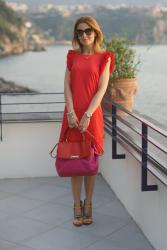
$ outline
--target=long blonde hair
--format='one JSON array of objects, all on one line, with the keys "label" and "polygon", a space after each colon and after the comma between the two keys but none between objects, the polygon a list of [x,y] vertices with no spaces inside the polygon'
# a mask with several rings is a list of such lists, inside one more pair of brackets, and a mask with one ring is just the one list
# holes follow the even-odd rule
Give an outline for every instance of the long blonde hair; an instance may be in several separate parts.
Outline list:
[{"label": "long blonde hair", "polygon": [[85,23],[91,27],[94,31],[96,35],[94,42],[94,46],[93,48],[95,53],[97,52],[101,52],[105,50],[105,49],[101,47],[101,45],[103,41],[103,34],[97,21],[91,16],[83,16],[79,18],[78,18],[75,23],[73,32],[72,45],[73,49],[80,53],[82,53],[82,49],[83,45],[80,42],[77,35],[77,26],[81,23]]}]

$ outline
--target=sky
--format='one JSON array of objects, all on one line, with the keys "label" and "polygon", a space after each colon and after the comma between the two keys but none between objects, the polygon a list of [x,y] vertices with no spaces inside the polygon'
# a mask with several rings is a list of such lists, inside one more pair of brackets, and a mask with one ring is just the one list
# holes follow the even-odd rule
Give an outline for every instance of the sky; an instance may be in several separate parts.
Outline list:
[{"label": "sky", "polygon": [[167,0],[83,0],[85,1],[81,0],[7,0],[5,1],[12,2],[22,3],[31,4],[44,4],[48,3],[63,4],[83,4],[83,3],[104,5],[107,4],[113,4],[115,5],[124,4],[131,5],[129,4],[142,5],[155,5],[157,4],[167,6]]}]

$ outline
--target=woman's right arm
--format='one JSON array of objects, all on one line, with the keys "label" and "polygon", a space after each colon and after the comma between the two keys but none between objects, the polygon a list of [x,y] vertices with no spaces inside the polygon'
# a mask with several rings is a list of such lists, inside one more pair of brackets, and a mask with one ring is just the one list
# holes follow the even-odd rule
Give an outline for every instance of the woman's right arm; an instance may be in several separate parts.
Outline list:
[{"label": "woman's right arm", "polygon": [[67,110],[68,112],[73,111],[73,102],[71,90],[70,83],[70,72],[66,66],[66,68],[64,82],[64,93],[65,101],[67,108]]},{"label": "woman's right arm", "polygon": [[65,101],[67,109],[67,112],[71,112],[72,110],[74,112],[72,118],[71,116],[67,116],[68,118],[68,122],[70,127],[78,127],[78,119],[75,113],[73,105],[73,101],[71,89],[70,82],[70,72],[66,66],[66,68],[64,80],[64,93]]}]

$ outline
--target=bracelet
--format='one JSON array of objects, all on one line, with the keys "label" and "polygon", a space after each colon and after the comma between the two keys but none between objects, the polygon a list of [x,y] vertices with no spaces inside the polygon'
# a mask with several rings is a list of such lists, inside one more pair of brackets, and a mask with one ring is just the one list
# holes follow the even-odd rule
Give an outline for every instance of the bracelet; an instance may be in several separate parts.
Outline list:
[{"label": "bracelet", "polygon": [[85,116],[86,114],[87,118],[91,118],[92,114],[90,114],[87,112],[85,112]]},{"label": "bracelet", "polygon": [[67,116],[73,118],[74,112],[75,111],[69,111],[71,112],[67,112]]},{"label": "bracelet", "polygon": [[67,111],[67,115],[70,115],[74,113],[73,109],[72,111],[68,112]]}]

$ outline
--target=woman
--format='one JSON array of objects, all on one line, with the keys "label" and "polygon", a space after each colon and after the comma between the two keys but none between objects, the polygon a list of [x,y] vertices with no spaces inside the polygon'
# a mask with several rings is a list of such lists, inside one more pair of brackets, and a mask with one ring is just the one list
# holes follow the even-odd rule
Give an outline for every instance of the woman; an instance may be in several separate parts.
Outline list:
[{"label": "woman", "polygon": [[[64,133],[68,126],[70,127],[69,140],[72,141],[78,141],[82,139],[82,133],[88,130],[93,134],[96,140],[94,140],[95,152],[98,155],[102,155],[104,151],[103,143],[104,137],[103,118],[101,105],[101,101],[104,95],[108,84],[109,78],[114,69],[114,56],[112,52],[106,51],[100,47],[103,40],[103,35],[97,22],[92,16],[84,16],[75,21],[72,43],[74,50],[69,50],[67,54],[67,64],[64,81],[64,93],[66,105],[65,106],[59,141],[63,138]],[[81,192],[83,176],[71,176],[72,191],[74,200],[74,212],[73,225],[80,226],[83,224],[88,225],[93,222],[92,213],[92,199],[96,176],[84,176],[85,196],[84,203],[81,199]],[[84,133],[86,140],[90,140],[88,133]]]}]

